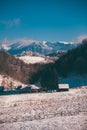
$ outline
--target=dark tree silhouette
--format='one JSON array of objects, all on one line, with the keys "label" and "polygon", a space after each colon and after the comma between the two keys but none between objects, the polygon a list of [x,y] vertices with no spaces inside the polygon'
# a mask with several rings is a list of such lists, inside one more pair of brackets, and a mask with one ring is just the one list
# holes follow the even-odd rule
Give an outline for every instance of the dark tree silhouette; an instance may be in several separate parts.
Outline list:
[{"label": "dark tree silhouette", "polygon": [[70,50],[65,54],[64,55],[60,57],[60,59],[56,61],[54,65],[56,68],[60,76],[66,76],[70,73],[73,72],[79,73],[78,74],[82,75],[87,73],[87,39],[85,40],[83,40],[82,44],[78,45],[77,48]]}]

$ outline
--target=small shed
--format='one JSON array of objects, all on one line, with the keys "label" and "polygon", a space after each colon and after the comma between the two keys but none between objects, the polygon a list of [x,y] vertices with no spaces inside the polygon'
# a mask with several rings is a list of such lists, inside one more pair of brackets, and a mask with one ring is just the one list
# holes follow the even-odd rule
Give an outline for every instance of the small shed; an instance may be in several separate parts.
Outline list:
[{"label": "small shed", "polygon": [[69,91],[69,84],[58,84],[58,91]]},{"label": "small shed", "polygon": [[31,91],[31,87],[28,85],[25,86],[19,89],[19,93],[30,93]]},{"label": "small shed", "polygon": [[41,88],[33,84],[30,85],[31,88],[31,92],[40,92],[41,90]]}]

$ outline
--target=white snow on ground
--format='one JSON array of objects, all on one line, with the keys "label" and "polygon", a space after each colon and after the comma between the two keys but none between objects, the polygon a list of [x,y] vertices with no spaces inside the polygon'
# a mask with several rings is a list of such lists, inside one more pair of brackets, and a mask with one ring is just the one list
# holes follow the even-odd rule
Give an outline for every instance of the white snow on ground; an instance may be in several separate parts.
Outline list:
[{"label": "white snow on ground", "polygon": [[0,96],[0,130],[87,130],[87,87],[81,87],[83,88],[71,89],[67,92],[45,93],[27,94],[16,95]]},{"label": "white snow on ground", "polygon": [[24,84],[16,80],[15,80],[12,78],[6,75],[1,75],[0,73],[0,85],[5,86],[6,91],[7,90],[12,89],[10,87],[12,83],[12,88],[14,88],[20,85],[24,86]]},{"label": "white snow on ground", "polygon": [[0,86],[2,83],[3,77],[4,76],[0,75]]},{"label": "white snow on ground", "polygon": [[[69,116],[55,117],[47,119],[39,120],[28,121],[20,122],[7,123],[1,124],[1,130],[87,130],[86,127],[86,116],[78,115],[74,116]],[[85,126],[84,124],[85,121]]]},{"label": "white snow on ground", "polygon": [[34,56],[20,56],[22,57],[17,57],[22,60],[26,63],[29,64],[30,63],[34,64],[35,63],[44,63],[48,62],[44,59],[46,58]]},{"label": "white snow on ground", "polygon": [[5,44],[2,44],[2,48],[8,51],[10,48],[10,47]]}]

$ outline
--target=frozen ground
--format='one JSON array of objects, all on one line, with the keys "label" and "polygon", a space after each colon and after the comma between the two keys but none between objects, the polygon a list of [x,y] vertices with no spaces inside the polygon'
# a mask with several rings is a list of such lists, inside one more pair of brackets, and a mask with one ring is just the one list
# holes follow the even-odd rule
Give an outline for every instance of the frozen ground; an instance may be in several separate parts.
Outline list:
[{"label": "frozen ground", "polygon": [[53,62],[53,61],[49,59],[45,59],[44,57],[34,56],[30,56],[27,55],[18,57],[20,59],[24,61],[25,63],[29,64],[32,63],[30,64],[39,63],[44,63]]},{"label": "frozen ground", "polygon": [[45,58],[34,56],[22,56],[18,58],[22,60],[26,63],[29,64],[30,63],[35,64],[33,63],[38,63],[43,62],[41,63],[46,62],[45,59]]},{"label": "frozen ground", "polygon": [[87,87],[81,87],[83,88],[72,89],[71,88],[69,92],[51,93],[45,93],[27,94],[16,95],[4,96],[0,96],[0,130],[87,130]]}]

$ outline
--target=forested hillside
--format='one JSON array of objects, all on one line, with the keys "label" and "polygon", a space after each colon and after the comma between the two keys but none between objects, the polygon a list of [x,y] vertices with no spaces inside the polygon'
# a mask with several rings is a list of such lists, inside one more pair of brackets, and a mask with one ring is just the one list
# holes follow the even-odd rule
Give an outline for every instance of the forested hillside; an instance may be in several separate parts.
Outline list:
[{"label": "forested hillside", "polygon": [[40,67],[42,65],[38,64],[32,64],[34,65],[30,64],[29,65],[27,64],[15,57],[2,51],[0,51],[0,73],[9,75],[11,77],[15,79],[24,83],[28,83],[32,80],[31,79],[32,74],[36,73]]},{"label": "forested hillside", "polygon": [[[45,66],[44,70],[41,71],[43,72],[39,72],[40,77],[40,81],[43,87],[47,87],[49,89],[57,89],[57,85],[59,81],[58,82],[58,78],[62,76],[63,77],[67,77],[68,75],[69,74],[76,73],[77,77],[78,75],[82,76],[87,74],[87,40],[84,40],[81,45],[80,43],[77,48],[70,50],[68,50],[68,52],[61,56],[56,62],[52,64],[47,64],[49,65]],[[36,77],[38,77],[37,75]]]},{"label": "forested hillside", "polygon": [[78,45],[78,47],[74,49],[70,50],[59,58],[55,63],[41,64],[27,64],[13,56],[2,51],[0,51],[0,73],[6,74],[15,79],[24,83],[30,83],[35,84],[33,83],[40,82],[42,86],[42,87],[50,90],[51,89],[57,89],[58,79],[58,77],[63,76],[65,77],[66,76],[69,74],[74,72],[80,75],[84,75],[87,74],[87,40],[85,40],[81,43],[83,44]]},{"label": "forested hillside", "polygon": [[70,73],[73,72],[74,72],[81,75],[87,74],[87,40],[83,40],[82,44],[80,44],[77,48],[70,50],[68,50],[68,52],[62,56],[61,55],[60,59],[55,62],[55,66],[59,74],[59,75],[64,76],[65,76]]},{"label": "forested hillside", "polygon": [[0,73],[3,74],[9,75],[11,77],[17,80],[22,82],[23,83],[29,84],[29,83],[33,84],[39,81],[41,83],[42,87],[49,89],[53,89],[53,88],[57,87],[57,80],[58,74],[57,76],[56,71],[54,67],[54,64],[51,63],[47,64],[38,64],[40,63],[34,64],[27,64],[15,57],[2,51],[0,51]]}]

